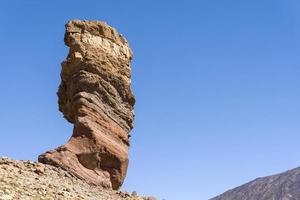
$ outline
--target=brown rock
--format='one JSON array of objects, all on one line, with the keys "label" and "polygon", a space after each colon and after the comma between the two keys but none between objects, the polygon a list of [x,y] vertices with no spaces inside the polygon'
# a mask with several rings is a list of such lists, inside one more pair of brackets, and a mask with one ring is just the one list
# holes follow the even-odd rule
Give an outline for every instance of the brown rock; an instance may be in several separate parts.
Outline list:
[{"label": "brown rock", "polygon": [[39,156],[39,162],[61,167],[70,171],[79,177],[91,184],[115,189],[119,189],[123,182],[127,172],[128,162],[129,133],[133,127],[133,121],[134,117],[133,108],[135,100],[131,90],[131,73],[130,62],[132,58],[132,52],[129,47],[127,42],[115,29],[100,21],[88,21],[74,20],[66,23],[65,44],[70,47],[69,53],[66,60],[62,62],[61,83],[57,92],[59,99],[59,109],[67,120],[74,124],[73,134],[69,141],[64,145],[54,150],[45,153]]},{"label": "brown rock", "polygon": [[147,200],[157,200],[157,198],[152,196],[150,197],[148,197]]}]

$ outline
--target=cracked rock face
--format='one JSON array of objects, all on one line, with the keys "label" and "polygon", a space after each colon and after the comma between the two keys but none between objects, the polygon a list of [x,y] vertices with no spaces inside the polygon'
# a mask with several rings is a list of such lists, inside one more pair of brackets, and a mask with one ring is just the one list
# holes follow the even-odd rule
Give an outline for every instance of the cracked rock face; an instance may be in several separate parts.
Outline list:
[{"label": "cracked rock face", "polygon": [[115,29],[100,21],[86,21],[74,20],[66,23],[65,43],[70,49],[66,60],[62,62],[61,81],[58,92],[59,102],[59,109],[67,120],[74,124],[73,135],[66,144],[54,150],[45,153],[39,156],[39,162],[61,167],[70,171],[77,176],[91,184],[114,189],[119,189],[125,178],[128,165],[128,152],[130,132],[133,127],[133,121],[134,117],[133,108],[135,100],[131,90],[131,71],[130,64],[132,57],[132,53],[125,38],[118,33]]}]

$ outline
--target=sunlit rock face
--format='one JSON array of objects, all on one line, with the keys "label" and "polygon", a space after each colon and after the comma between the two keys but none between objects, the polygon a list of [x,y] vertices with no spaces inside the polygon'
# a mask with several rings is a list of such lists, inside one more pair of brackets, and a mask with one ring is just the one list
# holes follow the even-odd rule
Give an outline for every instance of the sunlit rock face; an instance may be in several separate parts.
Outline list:
[{"label": "sunlit rock face", "polygon": [[218,196],[209,200],[300,200],[300,167],[294,169],[278,174],[266,177],[258,178],[250,182],[238,187],[228,191]]},{"label": "sunlit rock face", "polygon": [[73,134],[69,141],[64,145],[54,150],[45,153],[39,156],[40,162],[57,166],[64,168],[91,184],[115,189],[119,189],[125,178],[128,165],[128,152],[130,132],[133,127],[133,122],[134,118],[133,107],[136,102],[131,90],[131,71],[130,64],[132,57],[132,52],[125,38],[118,33],[115,29],[100,21],[88,21],[74,20],[66,23],[65,44],[70,48],[66,60],[62,62],[61,83],[57,92],[59,99],[59,109],[68,121],[74,124]]}]

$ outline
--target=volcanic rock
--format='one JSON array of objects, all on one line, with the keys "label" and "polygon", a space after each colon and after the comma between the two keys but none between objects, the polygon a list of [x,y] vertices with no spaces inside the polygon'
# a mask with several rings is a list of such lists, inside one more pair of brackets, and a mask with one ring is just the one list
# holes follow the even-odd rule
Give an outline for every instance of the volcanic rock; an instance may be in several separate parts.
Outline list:
[{"label": "volcanic rock", "polygon": [[131,70],[130,65],[133,55],[126,39],[115,30],[104,22],[96,21],[90,21],[72,20],[66,24],[66,29],[64,41],[69,48],[69,52],[66,60],[62,62],[61,79],[61,83],[57,92],[58,96],[59,109],[67,120],[74,124],[73,134],[66,144],[39,156],[38,160],[42,163],[49,164],[68,170],[80,178],[91,184],[108,188],[119,189],[123,182],[126,175],[128,164],[128,153],[130,132],[133,127],[134,114],[133,109],[135,103],[135,99],[131,89]]},{"label": "volcanic rock", "polygon": [[256,179],[255,180],[234,189],[228,191],[210,200],[300,200],[300,167],[280,174],[270,176]]},{"label": "volcanic rock", "polygon": [[[60,168],[31,161],[21,161],[8,158],[0,157],[0,200],[74,200],[150,200],[150,197],[142,196],[135,196],[122,192],[90,185],[85,181],[78,178],[68,171]],[[43,168],[43,173],[36,173],[35,171],[39,170]]]}]

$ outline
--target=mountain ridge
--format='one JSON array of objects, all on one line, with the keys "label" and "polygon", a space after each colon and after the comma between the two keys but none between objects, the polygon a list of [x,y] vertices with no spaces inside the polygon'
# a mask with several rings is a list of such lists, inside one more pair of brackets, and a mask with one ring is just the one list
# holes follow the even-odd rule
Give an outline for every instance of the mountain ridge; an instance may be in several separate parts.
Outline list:
[{"label": "mountain ridge", "polygon": [[210,199],[211,200],[300,200],[300,167],[296,167],[296,168],[277,174],[264,177],[260,177],[253,180],[247,183],[227,191],[220,195]]}]

